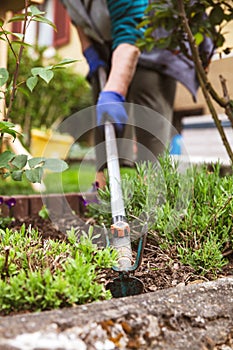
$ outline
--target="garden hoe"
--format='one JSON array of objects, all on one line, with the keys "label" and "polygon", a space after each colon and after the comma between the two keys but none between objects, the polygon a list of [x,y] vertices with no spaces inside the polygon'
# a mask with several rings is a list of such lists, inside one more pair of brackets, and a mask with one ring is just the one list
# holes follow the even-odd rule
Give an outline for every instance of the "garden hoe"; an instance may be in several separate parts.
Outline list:
[{"label": "garden hoe", "polygon": [[[105,123],[105,139],[107,160],[107,164],[109,181],[111,201],[111,205],[112,223],[110,232],[110,236],[107,237],[108,243],[110,245],[116,249],[118,253],[118,259],[117,257],[118,266],[114,266],[112,269],[120,274],[120,275],[107,284],[106,288],[111,291],[112,297],[121,297],[139,294],[143,292],[143,283],[137,278],[131,275],[139,266],[141,262],[146,239],[146,232],[142,233],[139,242],[136,259],[134,264],[132,264],[133,259],[132,254],[130,232],[130,227],[126,220],[124,204],[121,183],[120,171],[117,146],[114,127],[111,122],[107,121]],[[102,88],[105,81],[105,70],[99,70],[99,80],[100,88]]]}]

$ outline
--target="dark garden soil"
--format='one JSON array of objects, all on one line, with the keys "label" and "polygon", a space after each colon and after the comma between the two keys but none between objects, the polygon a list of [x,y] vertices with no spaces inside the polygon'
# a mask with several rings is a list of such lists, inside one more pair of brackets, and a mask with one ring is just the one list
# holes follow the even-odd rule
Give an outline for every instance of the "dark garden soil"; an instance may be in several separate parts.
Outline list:
[{"label": "dark garden soil", "polygon": [[[139,278],[144,284],[144,293],[146,293],[177,286],[180,285],[185,285],[214,280],[221,277],[232,276],[233,274],[233,252],[231,251],[226,252],[225,254],[228,259],[228,264],[223,267],[221,271],[214,275],[209,274],[204,277],[198,274],[189,266],[182,265],[175,255],[175,247],[174,251],[170,250],[165,252],[160,249],[154,236],[148,235],[142,261],[140,267],[135,271],[135,276]],[[48,219],[43,219],[37,215],[25,218],[20,220],[18,219],[11,225],[15,229],[19,229],[24,222],[27,227],[37,228],[44,239],[66,240],[66,231],[73,227],[79,234],[82,230],[87,231],[87,226],[86,221],[76,216],[69,217],[57,218],[53,222]],[[111,270],[105,270],[101,276],[101,282],[106,283],[114,277],[117,277],[116,273]],[[103,246],[103,237],[101,237],[100,242],[96,241],[97,245]],[[132,252],[136,257],[137,249],[137,244],[135,244],[135,251]],[[94,232],[98,231],[97,227]]]}]

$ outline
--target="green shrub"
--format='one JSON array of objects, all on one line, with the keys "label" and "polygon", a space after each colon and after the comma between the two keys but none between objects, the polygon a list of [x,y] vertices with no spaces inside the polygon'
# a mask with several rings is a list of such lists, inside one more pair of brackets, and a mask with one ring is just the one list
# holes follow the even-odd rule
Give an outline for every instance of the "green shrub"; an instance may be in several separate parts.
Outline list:
[{"label": "green shrub", "polygon": [[24,224],[20,231],[7,230],[0,230],[0,314],[4,315],[12,312],[16,312],[28,310],[32,311],[47,310],[61,307],[65,307],[110,298],[110,294],[99,281],[100,268],[111,268],[116,262],[116,253],[109,248],[102,249],[98,249],[96,245],[92,243],[92,230],[90,229],[88,234],[82,231],[79,240],[72,229],[68,234],[68,241],[57,241],[50,239],[43,241],[37,230],[31,229],[26,229]]},{"label": "green shrub", "polygon": [[[13,109],[11,115],[11,119],[22,126],[23,130],[27,132],[32,127],[39,128],[43,127],[48,128],[57,120],[62,119],[70,115],[75,112],[87,107],[91,104],[91,96],[90,87],[85,78],[75,72],[72,67],[68,67],[65,69],[60,69],[56,70],[54,79],[47,84],[41,79],[31,95],[26,87],[19,87]],[[32,55],[25,49],[20,68],[18,80],[21,81],[26,81],[33,67],[43,66],[43,49],[41,49]],[[10,51],[9,56],[9,74],[12,75],[15,68],[15,59]],[[61,58],[55,57],[52,64],[56,64]]]}]

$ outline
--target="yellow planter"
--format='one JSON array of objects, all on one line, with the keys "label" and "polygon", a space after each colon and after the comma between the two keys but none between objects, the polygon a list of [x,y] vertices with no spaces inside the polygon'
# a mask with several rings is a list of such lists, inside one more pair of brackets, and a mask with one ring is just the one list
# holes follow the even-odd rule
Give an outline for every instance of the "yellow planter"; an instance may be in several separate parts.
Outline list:
[{"label": "yellow planter", "polygon": [[31,144],[30,151],[33,157],[40,157],[53,158],[66,159],[68,155],[70,148],[74,142],[74,138],[72,136],[65,134],[60,134],[55,132],[47,131],[42,131],[34,128],[31,132]]}]

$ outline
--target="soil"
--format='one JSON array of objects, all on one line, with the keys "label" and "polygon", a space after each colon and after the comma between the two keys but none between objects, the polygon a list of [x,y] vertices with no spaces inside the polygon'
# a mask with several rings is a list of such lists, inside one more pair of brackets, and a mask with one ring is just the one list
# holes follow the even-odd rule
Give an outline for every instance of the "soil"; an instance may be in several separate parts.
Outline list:
[{"label": "soil", "polygon": [[[193,350],[227,350],[233,349],[233,307],[232,299],[233,287],[233,257],[231,252],[226,253],[229,260],[228,264],[215,276],[199,276],[192,268],[183,265],[178,261],[174,250],[164,252],[159,247],[155,236],[148,236],[141,264],[134,275],[144,283],[144,293],[132,297],[122,298],[114,298],[110,300],[67,308],[37,313],[14,314],[0,318],[0,350],[34,350],[38,349],[51,350],[59,349],[64,350],[73,349],[92,350],[103,349],[152,350],[156,349],[161,350],[185,350],[189,348]],[[86,220],[76,217],[65,217],[52,221],[44,220],[37,216],[34,216],[15,221],[13,227],[17,229],[24,223],[28,226],[38,229],[44,239],[66,240],[65,230],[74,227],[78,234],[82,230],[87,231]],[[113,279],[115,273],[111,270],[103,270],[100,281],[105,284]],[[104,240],[98,238],[95,243],[102,247]]]},{"label": "soil", "polygon": [[[158,290],[164,289],[181,285],[185,285],[209,281],[219,278],[233,275],[233,251],[226,252],[228,260],[228,264],[223,267],[221,271],[214,275],[209,274],[204,277],[196,273],[194,269],[189,266],[184,265],[178,260],[174,250],[164,251],[160,249],[155,236],[149,235],[146,240],[146,244],[144,250],[142,262],[134,274],[138,278],[144,283],[144,293],[152,292]],[[12,224],[12,228],[19,229],[24,222],[27,228],[29,226],[38,229],[44,240],[48,238],[62,240],[66,240],[66,231],[72,227],[74,227],[77,232],[87,231],[87,226],[86,219],[80,218],[76,216],[71,216],[60,218],[56,218],[56,220],[43,219],[37,215],[25,218],[20,220],[18,219]],[[117,273],[111,270],[104,270],[101,276],[101,282],[106,284],[115,277],[117,277]],[[106,243],[102,236],[96,240],[96,244],[103,247]],[[133,250],[134,259],[136,257],[138,246],[134,243]],[[99,230],[95,226],[95,232]]]}]

